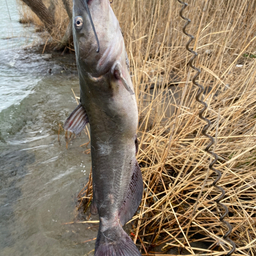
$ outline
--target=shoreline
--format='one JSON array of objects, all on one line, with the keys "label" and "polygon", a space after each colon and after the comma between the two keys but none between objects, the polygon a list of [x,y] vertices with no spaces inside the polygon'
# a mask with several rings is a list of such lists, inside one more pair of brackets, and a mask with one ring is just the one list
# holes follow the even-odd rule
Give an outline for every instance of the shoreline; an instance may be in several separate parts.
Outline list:
[{"label": "shoreline", "polygon": [[[40,56],[44,60],[48,61],[52,60],[58,64],[63,67],[63,74],[76,75],[78,74],[77,71],[75,55],[72,51],[67,52],[67,51],[64,53],[60,51],[54,51],[53,48],[55,48],[51,45],[46,45],[46,48],[44,44],[39,44],[31,47],[24,47],[23,49],[25,53],[32,54],[36,54]],[[52,72],[51,66],[49,66],[49,68],[48,73],[51,74]]]}]

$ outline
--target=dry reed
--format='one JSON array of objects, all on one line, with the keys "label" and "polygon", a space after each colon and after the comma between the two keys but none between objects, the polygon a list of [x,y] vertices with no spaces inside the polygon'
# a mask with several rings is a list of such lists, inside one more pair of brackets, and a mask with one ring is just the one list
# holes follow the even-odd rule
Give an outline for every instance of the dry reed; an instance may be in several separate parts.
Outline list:
[{"label": "dry reed", "polygon": [[[112,6],[119,20],[123,32],[130,61],[132,78],[136,91],[140,120],[138,132],[140,143],[137,157],[141,167],[144,183],[144,192],[142,201],[137,213],[131,221],[133,238],[143,253],[148,254],[159,251],[173,253],[176,249],[176,254],[183,252],[192,255],[225,255],[231,247],[221,238],[227,229],[219,221],[220,213],[214,202],[219,192],[209,186],[215,177],[208,169],[210,158],[203,150],[208,142],[200,133],[204,124],[198,117],[198,112],[201,107],[195,100],[196,89],[191,82],[193,71],[189,70],[186,64],[191,56],[184,48],[188,39],[182,32],[184,21],[179,17],[180,5],[176,0],[114,0]],[[226,190],[226,197],[221,201],[229,207],[230,212],[226,219],[233,225],[233,231],[230,237],[237,244],[237,251],[232,255],[256,255],[256,121],[256,90],[255,83],[256,63],[255,59],[256,19],[255,12],[256,2],[247,0],[199,0],[190,2],[184,14],[192,20],[189,30],[195,37],[192,45],[199,54],[196,64],[202,71],[199,81],[205,88],[204,99],[209,106],[206,115],[212,123],[209,133],[216,138],[215,151],[220,157],[216,167],[224,174],[218,184]],[[80,205],[87,209],[92,197],[90,176],[88,183],[80,193]]]}]

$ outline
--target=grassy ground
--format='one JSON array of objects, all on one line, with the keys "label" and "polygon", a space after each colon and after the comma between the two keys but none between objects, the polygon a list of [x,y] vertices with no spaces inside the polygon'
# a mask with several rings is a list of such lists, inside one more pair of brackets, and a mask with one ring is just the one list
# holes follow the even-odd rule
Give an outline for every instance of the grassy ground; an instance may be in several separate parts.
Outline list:
[{"label": "grassy ground", "polygon": [[[135,87],[139,111],[140,122],[138,133],[140,142],[138,157],[142,172],[145,187],[142,202],[138,212],[132,221],[132,235],[134,240],[145,254],[155,251],[167,252],[176,247],[178,254],[183,247],[183,253],[191,255],[225,255],[231,246],[222,237],[227,228],[219,222],[220,211],[214,201],[220,192],[210,186],[215,176],[209,169],[209,155],[203,151],[209,140],[200,134],[205,123],[199,119],[198,114],[201,105],[195,102],[196,86],[191,83],[194,72],[186,66],[192,55],[184,49],[189,38],[182,33],[182,28],[185,22],[179,16],[181,5],[175,0],[113,0],[112,7],[119,20],[123,32],[130,61],[132,78]],[[243,0],[191,0],[184,14],[193,21],[187,30],[196,37],[191,46],[200,54],[194,64],[202,70],[198,81],[207,89],[202,98],[209,104],[205,115],[212,123],[208,133],[217,139],[213,149],[220,156],[215,167],[224,174],[218,184],[225,189],[226,195],[222,202],[229,207],[230,214],[225,218],[233,225],[233,231],[230,236],[237,246],[237,251],[232,255],[256,255],[256,118],[256,89],[255,85],[256,65],[256,32],[255,1]],[[81,202],[88,202],[91,197],[90,182],[81,193]],[[199,241],[204,243],[205,247],[197,245]],[[62,17],[63,23],[66,18]]]}]

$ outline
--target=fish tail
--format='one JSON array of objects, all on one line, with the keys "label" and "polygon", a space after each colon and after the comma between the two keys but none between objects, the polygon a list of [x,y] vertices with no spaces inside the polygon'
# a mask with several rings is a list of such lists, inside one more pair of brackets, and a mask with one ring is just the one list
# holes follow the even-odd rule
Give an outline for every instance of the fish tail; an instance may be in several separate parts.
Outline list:
[{"label": "fish tail", "polygon": [[115,227],[114,227],[107,230],[103,232],[100,229],[99,231],[96,243],[95,252],[95,256],[141,256],[140,252],[139,251],[136,246],[131,239],[123,229],[120,225]]}]

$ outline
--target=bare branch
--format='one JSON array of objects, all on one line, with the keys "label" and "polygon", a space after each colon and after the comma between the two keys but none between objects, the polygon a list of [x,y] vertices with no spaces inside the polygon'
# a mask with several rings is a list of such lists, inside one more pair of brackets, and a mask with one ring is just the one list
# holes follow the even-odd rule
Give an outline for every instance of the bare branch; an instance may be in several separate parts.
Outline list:
[{"label": "bare branch", "polygon": [[71,8],[68,0],[62,0],[63,4],[64,5],[68,15],[71,20],[72,18],[72,9]]},{"label": "bare branch", "polygon": [[38,17],[44,24],[47,30],[50,34],[52,33],[52,29],[55,23],[54,14],[48,9],[46,7],[43,3],[42,0],[22,0],[25,4],[29,6],[31,9]]}]

